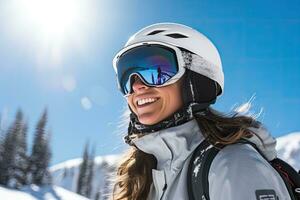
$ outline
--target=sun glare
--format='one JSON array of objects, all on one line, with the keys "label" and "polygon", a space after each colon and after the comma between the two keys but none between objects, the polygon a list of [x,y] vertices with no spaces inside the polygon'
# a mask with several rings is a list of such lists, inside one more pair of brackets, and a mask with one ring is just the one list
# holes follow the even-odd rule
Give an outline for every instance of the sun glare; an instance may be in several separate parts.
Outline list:
[{"label": "sun glare", "polygon": [[72,49],[77,48],[81,50],[85,45],[85,41],[87,40],[87,36],[93,20],[93,2],[88,0],[11,0],[10,7],[10,16],[12,20],[13,33],[17,34],[21,39],[20,44],[25,42],[27,48],[35,49],[37,53],[35,55],[38,61],[47,59],[46,61],[50,59],[56,63],[56,60],[61,60],[66,49]]},{"label": "sun glare", "polygon": [[28,20],[32,22],[37,28],[49,37],[61,37],[63,33],[71,29],[73,24],[79,19],[80,13],[79,7],[73,2],[69,0],[22,0],[21,8],[23,9],[24,15],[28,17]]},{"label": "sun glare", "polygon": [[54,39],[59,39],[65,33],[71,30],[75,24],[76,20],[79,20],[80,15],[80,11],[78,3],[76,5],[76,1],[66,0],[21,0],[20,5],[20,9],[22,10],[23,16],[27,18],[28,23],[33,25],[37,29],[43,33],[46,37]]}]

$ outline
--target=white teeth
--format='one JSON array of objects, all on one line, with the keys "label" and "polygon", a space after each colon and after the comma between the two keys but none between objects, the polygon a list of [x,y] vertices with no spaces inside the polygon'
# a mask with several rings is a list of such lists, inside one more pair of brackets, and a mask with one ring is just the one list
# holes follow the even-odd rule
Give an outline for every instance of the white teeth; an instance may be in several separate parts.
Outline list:
[{"label": "white teeth", "polygon": [[141,105],[143,105],[147,103],[151,103],[156,101],[158,99],[154,98],[148,98],[144,99],[138,100],[137,104],[140,106]]}]

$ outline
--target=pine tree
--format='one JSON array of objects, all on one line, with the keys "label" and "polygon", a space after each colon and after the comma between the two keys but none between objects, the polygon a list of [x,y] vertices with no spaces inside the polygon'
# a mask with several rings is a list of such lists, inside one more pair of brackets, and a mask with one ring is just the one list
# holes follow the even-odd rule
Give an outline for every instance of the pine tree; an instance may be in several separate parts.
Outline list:
[{"label": "pine tree", "polygon": [[3,140],[3,133],[4,131],[2,125],[3,127],[2,123],[3,124],[2,120],[2,116],[0,113],[0,145],[3,143],[1,143]]},{"label": "pine tree", "polygon": [[0,116],[0,141],[3,141],[4,128],[2,127],[4,126],[3,123],[3,118],[1,113]]},{"label": "pine tree", "polygon": [[91,198],[93,187],[93,183],[92,185],[93,181],[94,171],[94,164],[95,152],[95,148],[93,148],[93,149],[89,156],[88,160],[88,164],[87,179],[87,190],[86,197]]},{"label": "pine tree", "polygon": [[77,190],[76,192],[81,195],[86,196],[87,196],[88,191],[87,190],[88,171],[89,159],[89,155],[88,150],[89,146],[88,143],[86,143],[83,154],[82,163],[80,165],[78,178],[77,185]]},{"label": "pine tree", "polygon": [[51,183],[51,179],[50,174],[48,170],[48,168],[50,161],[51,155],[49,143],[50,138],[49,134],[47,135],[45,131],[47,120],[47,110],[45,110],[37,124],[35,132],[33,144],[32,151],[30,158],[30,165],[31,183],[38,185],[42,185],[49,184]]},{"label": "pine tree", "polygon": [[[4,130],[2,128],[2,115],[0,115],[0,166],[2,166],[2,161],[3,163],[2,159],[3,149],[4,133]],[[1,177],[1,173],[0,171],[0,175]]]},{"label": "pine tree", "polygon": [[96,200],[100,200],[101,196],[101,191],[99,191],[101,190],[97,191],[94,199]]},{"label": "pine tree", "polygon": [[[0,116],[0,169],[1,171],[1,168],[3,160],[2,161],[3,148],[4,140],[6,132],[4,128],[3,119],[1,114]],[[0,176],[1,176],[1,172],[0,171]]]},{"label": "pine tree", "polygon": [[45,156],[45,161],[47,166],[46,169],[44,179],[46,184],[51,185],[52,183],[52,177],[50,171],[48,170],[49,168],[51,157],[52,156],[50,144],[51,139],[51,135],[52,135],[50,131],[48,131],[46,136],[45,145],[45,149],[47,150]]},{"label": "pine tree", "polygon": [[18,143],[18,135],[22,132],[24,127],[23,120],[23,115],[21,110],[18,110],[15,120],[8,129],[4,139],[3,142],[2,148],[3,148],[1,157],[2,161],[1,165],[0,166],[0,184],[7,186],[13,186],[14,184],[14,173],[16,165],[16,159]]},{"label": "pine tree", "polygon": [[28,127],[27,128],[27,123],[24,122],[21,131],[17,134],[16,141],[16,146],[15,165],[15,169],[13,173],[14,183],[13,187],[18,188],[23,187],[21,186],[27,185],[28,178],[28,174],[29,160],[27,153],[27,144],[26,140]]},{"label": "pine tree", "polygon": [[84,149],[82,161],[79,168],[79,172],[77,184],[77,193],[86,197],[91,198],[93,190],[93,186],[94,166],[95,165],[94,162],[95,152],[94,147],[91,153],[89,153],[89,146],[88,142],[87,142]]}]

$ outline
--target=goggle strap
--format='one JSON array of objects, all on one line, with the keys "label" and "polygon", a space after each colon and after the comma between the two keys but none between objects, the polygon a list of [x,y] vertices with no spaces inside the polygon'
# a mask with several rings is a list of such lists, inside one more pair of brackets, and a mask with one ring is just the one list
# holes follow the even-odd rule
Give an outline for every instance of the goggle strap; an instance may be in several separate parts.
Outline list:
[{"label": "goggle strap", "polygon": [[216,77],[220,76],[218,71],[218,67],[212,63],[208,61],[204,58],[196,54],[194,54],[190,52],[183,51],[182,53],[185,65],[186,68],[190,70],[203,75],[204,76],[208,77],[213,80],[217,80],[218,78]]}]

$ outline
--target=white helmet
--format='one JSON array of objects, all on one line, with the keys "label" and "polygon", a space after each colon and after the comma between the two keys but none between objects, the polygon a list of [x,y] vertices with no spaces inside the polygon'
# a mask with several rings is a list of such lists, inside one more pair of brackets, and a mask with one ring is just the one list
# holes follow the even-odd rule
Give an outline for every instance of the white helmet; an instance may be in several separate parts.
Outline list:
[{"label": "white helmet", "polygon": [[224,75],[222,69],[222,65],[219,53],[217,49],[211,41],[205,36],[199,32],[187,26],[181,24],[173,23],[158,23],[146,27],[142,29],[135,34],[129,39],[125,45],[126,48],[137,43],[146,42],[151,42],[155,41],[162,42],[185,49],[201,57],[203,59],[199,62],[198,62],[196,67],[190,69],[193,71],[209,78],[215,81],[220,86],[221,90],[218,94],[219,95],[223,92],[224,88]]}]

